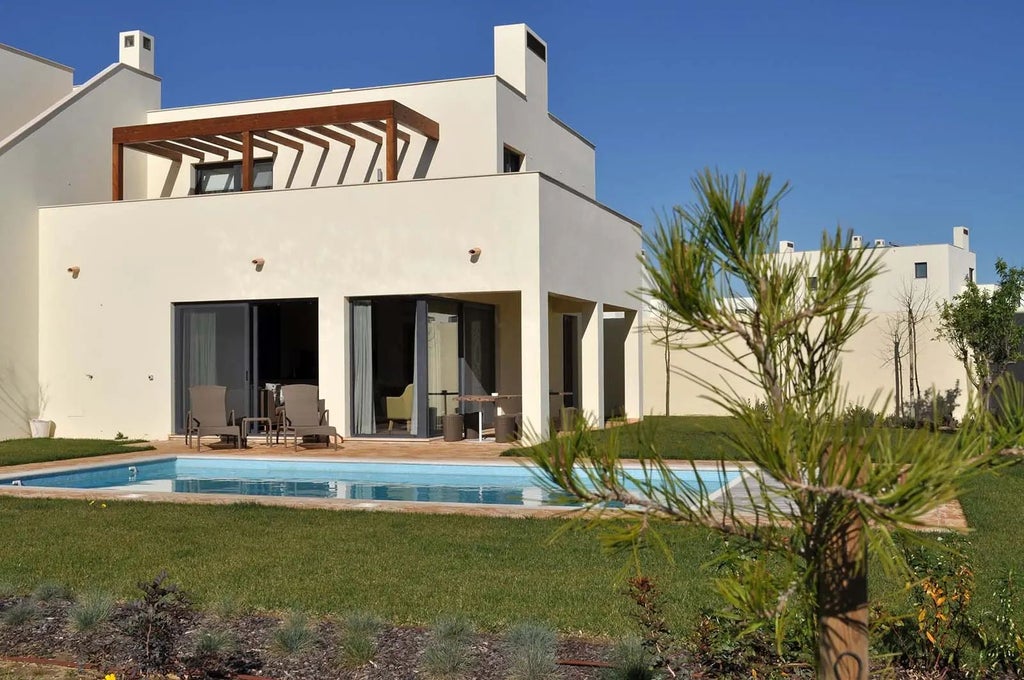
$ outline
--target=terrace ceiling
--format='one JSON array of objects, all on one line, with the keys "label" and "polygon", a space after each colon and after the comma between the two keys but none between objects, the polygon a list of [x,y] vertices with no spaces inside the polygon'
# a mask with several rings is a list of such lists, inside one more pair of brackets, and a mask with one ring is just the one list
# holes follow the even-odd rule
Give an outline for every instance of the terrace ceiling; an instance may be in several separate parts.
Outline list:
[{"label": "terrace ceiling", "polygon": [[380,101],[148,124],[113,128],[112,140],[112,199],[123,200],[124,149],[128,148],[180,162],[186,155],[203,161],[207,153],[227,159],[230,152],[240,152],[242,156],[241,190],[252,190],[254,149],[258,148],[275,154],[280,145],[301,152],[307,144],[327,149],[333,141],[353,147],[360,141],[385,146],[386,174],[388,182],[397,179],[398,163],[398,140],[410,142],[410,134],[401,127],[432,140],[439,140],[439,126],[437,122],[394,100]]}]

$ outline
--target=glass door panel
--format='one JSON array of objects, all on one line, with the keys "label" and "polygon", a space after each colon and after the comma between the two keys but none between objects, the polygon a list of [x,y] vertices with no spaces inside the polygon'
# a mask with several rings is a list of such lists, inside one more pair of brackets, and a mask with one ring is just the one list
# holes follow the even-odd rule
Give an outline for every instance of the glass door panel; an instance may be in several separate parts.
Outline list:
[{"label": "glass door panel", "polygon": [[177,432],[183,432],[185,416],[190,408],[189,387],[196,385],[223,385],[227,387],[227,409],[234,410],[237,420],[250,414],[250,370],[251,366],[250,325],[250,309],[247,303],[179,305],[175,307],[176,345],[176,406],[175,427]]},{"label": "glass door panel", "polygon": [[457,398],[459,394],[459,328],[458,303],[444,300],[429,300],[427,314],[427,406],[428,436],[438,435],[442,430],[442,419],[444,415],[456,413],[460,405]]},{"label": "glass door panel", "polygon": [[[466,303],[463,308],[463,350],[462,373],[462,393],[466,395],[490,395],[496,390],[495,330],[494,307]],[[477,404],[465,403],[463,412],[475,412],[483,410],[483,420],[484,428],[493,425],[495,406],[489,403]]]}]

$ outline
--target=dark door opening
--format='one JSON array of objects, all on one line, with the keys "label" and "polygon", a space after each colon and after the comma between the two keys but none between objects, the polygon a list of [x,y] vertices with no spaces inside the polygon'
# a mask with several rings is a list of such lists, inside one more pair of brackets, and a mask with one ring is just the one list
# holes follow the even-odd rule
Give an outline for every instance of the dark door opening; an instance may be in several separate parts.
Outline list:
[{"label": "dark door opening", "polygon": [[174,308],[175,328],[174,431],[184,433],[184,421],[189,409],[189,388],[194,385],[212,384],[228,386],[228,408],[234,410],[236,418],[259,415],[273,415],[271,410],[278,402],[278,386],[284,384],[319,384],[318,302],[315,298],[287,300],[178,304]]}]

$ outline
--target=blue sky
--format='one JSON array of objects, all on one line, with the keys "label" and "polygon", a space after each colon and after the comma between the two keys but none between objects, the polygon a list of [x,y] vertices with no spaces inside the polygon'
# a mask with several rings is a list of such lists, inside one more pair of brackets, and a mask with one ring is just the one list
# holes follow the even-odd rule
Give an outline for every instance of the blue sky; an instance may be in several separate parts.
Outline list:
[{"label": "blue sky", "polygon": [[612,207],[649,225],[655,209],[691,201],[689,178],[704,166],[751,173],[764,170],[794,186],[783,206],[781,235],[808,249],[838,223],[870,239],[885,238],[900,244],[949,241],[953,225],[971,226],[981,281],[991,281],[996,256],[1024,266],[1024,89],[1020,86],[1024,63],[1024,2],[903,2],[570,2],[566,1],[472,2],[177,2],[56,0],[52,2],[0,2],[0,41],[75,67],[80,82],[116,59],[116,32],[139,27],[157,37],[157,71],[163,78],[164,106],[169,106],[492,73],[492,25],[525,21],[549,43],[550,110],[598,145],[598,198]]}]

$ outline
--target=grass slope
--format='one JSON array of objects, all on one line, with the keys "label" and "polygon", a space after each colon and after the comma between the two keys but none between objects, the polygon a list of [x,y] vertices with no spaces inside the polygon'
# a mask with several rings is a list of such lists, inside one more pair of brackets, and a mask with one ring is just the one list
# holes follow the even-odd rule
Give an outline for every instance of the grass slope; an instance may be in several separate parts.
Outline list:
[{"label": "grass slope", "polygon": [[154,447],[144,443],[144,440],[119,440],[44,438],[37,439],[17,439],[0,441],[0,467],[5,466],[89,457],[117,453],[125,453],[152,450]]}]

